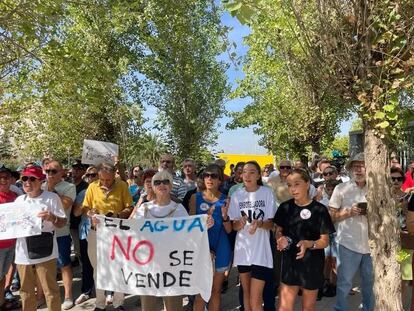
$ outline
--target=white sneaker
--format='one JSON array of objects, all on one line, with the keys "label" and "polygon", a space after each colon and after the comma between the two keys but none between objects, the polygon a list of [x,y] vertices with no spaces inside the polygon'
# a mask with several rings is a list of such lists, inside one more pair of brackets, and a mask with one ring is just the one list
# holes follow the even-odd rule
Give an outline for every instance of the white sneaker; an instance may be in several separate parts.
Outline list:
[{"label": "white sneaker", "polygon": [[91,297],[90,295],[82,293],[75,301],[75,305],[78,305],[90,299]]},{"label": "white sneaker", "polygon": [[72,300],[73,299],[65,299],[62,305],[62,309],[64,310],[68,310],[72,308],[73,306],[74,308],[74,304]]},{"label": "white sneaker", "polygon": [[106,304],[108,305],[113,303],[113,296],[112,294],[108,294],[106,297]]}]

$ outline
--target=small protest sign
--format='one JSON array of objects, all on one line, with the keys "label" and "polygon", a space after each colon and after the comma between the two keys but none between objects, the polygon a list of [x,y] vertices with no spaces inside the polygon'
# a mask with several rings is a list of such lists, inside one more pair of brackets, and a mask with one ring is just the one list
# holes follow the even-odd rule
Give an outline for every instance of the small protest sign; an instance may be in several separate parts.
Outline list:
[{"label": "small protest sign", "polygon": [[81,160],[83,164],[90,164],[97,165],[103,162],[110,163],[114,163],[113,157],[118,156],[119,152],[119,146],[115,144],[108,142],[99,141],[93,140],[89,140],[85,139],[84,141],[82,155],[82,160]]},{"label": "small protest sign", "polygon": [[213,271],[208,239],[207,226],[207,215],[177,218],[150,219],[134,220],[127,220],[104,217],[99,216],[100,222],[97,229],[97,288],[119,292],[142,295],[165,296],[190,295],[200,294],[205,301],[209,301],[212,285]]},{"label": "small protest sign", "polygon": [[10,203],[0,204],[0,240],[24,237],[36,235],[41,235],[41,225],[42,223],[41,218],[37,217],[37,214],[41,211],[41,207],[37,205],[32,204],[28,204],[25,202],[21,202],[17,203]]}]

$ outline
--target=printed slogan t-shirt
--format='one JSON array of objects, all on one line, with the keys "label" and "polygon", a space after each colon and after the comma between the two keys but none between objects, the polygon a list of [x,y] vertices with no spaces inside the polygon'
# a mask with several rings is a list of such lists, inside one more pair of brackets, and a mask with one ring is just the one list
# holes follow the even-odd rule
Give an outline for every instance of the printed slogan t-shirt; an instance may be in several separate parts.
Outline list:
[{"label": "printed slogan t-shirt", "polygon": [[248,232],[253,219],[266,221],[273,218],[276,211],[274,198],[272,190],[268,187],[260,186],[258,190],[254,192],[247,192],[245,188],[241,188],[236,191],[231,198],[229,210],[228,214],[231,220],[240,220],[245,214],[248,219],[245,227],[237,232],[234,259],[234,265],[257,265],[272,268],[273,264],[272,251],[271,252],[269,231],[258,227],[254,235]]}]

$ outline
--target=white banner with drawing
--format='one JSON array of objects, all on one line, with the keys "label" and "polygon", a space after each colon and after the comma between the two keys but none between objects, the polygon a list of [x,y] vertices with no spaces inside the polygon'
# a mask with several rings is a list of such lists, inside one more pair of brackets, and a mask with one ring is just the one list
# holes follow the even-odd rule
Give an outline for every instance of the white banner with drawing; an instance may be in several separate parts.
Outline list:
[{"label": "white banner with drawing", "polygon": [[85,139],[83,144],[82,157],[81,162],[84,164],[89,164],[98,165],[103,162],[110,163],[114,163],[113,157],[118,156],[119,152],[119,146],[115,144],[108,142],[99,141],[93,140],[89,140]]},{"label": "white banner with drawing", "polygon": [[207,227],[206,223],[207,219],[206,215],[179,218],[151,219],[133,220],[124,220],[99,216],[100,222],[97,229],[97,288],[113,291],[141,295],[168,296],[200,294],[205,301],[209,301],[212,285],[213,271],[208,239]]},{"label": "white banner with drawing", "polygon": [[26,202],[22,202],[18,203],[10,203],[0,204],[0,240],[24,237],[36,235],[40,235],[41,231],[42,219],[36,216],[41,210],[41,206],[30,204]]}]

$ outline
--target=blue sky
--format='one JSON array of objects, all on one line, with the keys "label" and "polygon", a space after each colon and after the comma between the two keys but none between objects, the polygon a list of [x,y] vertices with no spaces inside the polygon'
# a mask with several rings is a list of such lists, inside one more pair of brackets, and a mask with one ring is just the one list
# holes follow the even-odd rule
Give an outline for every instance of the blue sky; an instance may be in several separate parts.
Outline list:
[{"label": "blue sky", "polygon": [[[253,133],[253,127],[247,128],[241,128],[234,130],[226,130],[225,125],[231,121],[228,117],[224,117],[219,120],[219,134],[217,142],[217,146],[213,147],[214,151],[220,151],[222,150],[226,153],[251,154],[267,154],[266,149],[258,145],[259,137]],[[221,22],[225,25],[231,27],[232,31],[228,35],[230,42],[235,42],[237,46],[235,51],[238,56],[245,56],[249,47],[243,44],[243,37],[247,36],[250,32],[249,27],[240,24],[237,19],[232,17],[229,13],[224,12],[221,18]],[[237,80],[244,77],[241,67],[237,68],[232,64],[227,53],[223,53],[217,58],[231,65],[226,73],[230,84],[233,90],[237,87]],[[230,100],[226,102],[226,108],[229,112],[240,111],[252,100],[249,98],[240,98],[238,99]],[[143,115],[151,120],[155,118],[156,110],[153,106],[146,106],[146,113]],[[350,126],[350,122],[345,122],[341,124],[341,134],[346,134],[349,130]]]},{"label": "blue sky", "polygon": [[[220,120],[220,134],[218,138],[218,142],[217,150],[223,150],[227,153],[262,154],[266,154],[267,153],[266,149],[258,145],[259,137],[253,133],[253,128],[239,129],[230,131],[225,129],[225,124],[229,122],[229,118],[225,117]],[[245,56],[249,47],[243,44],[243,37],[247,36],[250,32],[249,27],[240,24],[237,19],[232,17],[229,13],[225,12],[222,16],[221,20],[224,25],[229,26],[233,28],[229,35],[229,39],[237,44],[236,52],[238,56]],[[232,65],[227,71],[228,80],[234,90],[237,85],[237,79],[242,79],[244,75],[241,68],[236,68]],[[251,100],[247,98],[242,99],[237,99],[226,102],[226,107],[228,111],[241,111]],[[341,135],[347,134],[350,128],[351,121],[341,123]],[[229,63],[229,59],[227,54],[223,54],[217,59],[224,60]]]}]

